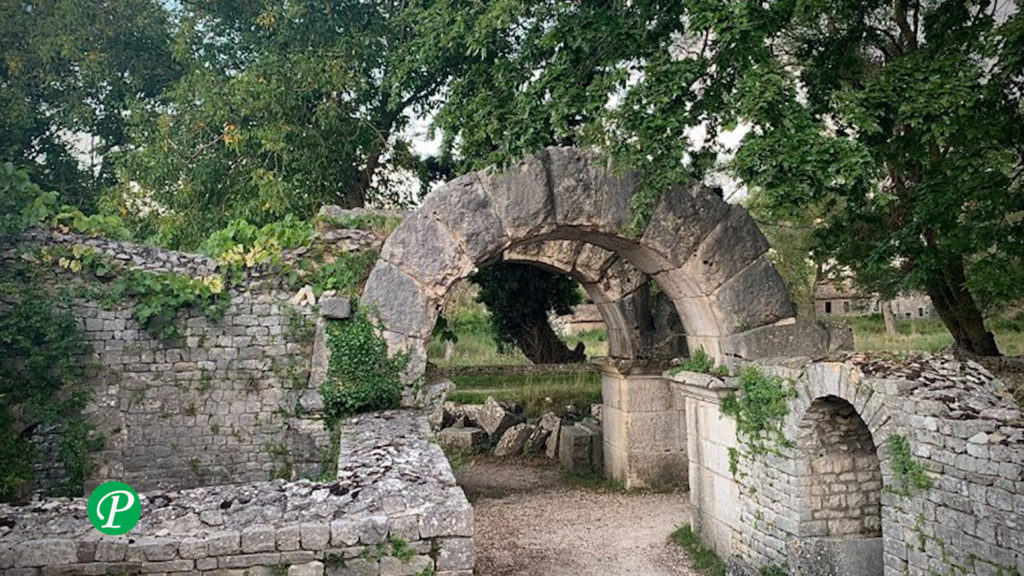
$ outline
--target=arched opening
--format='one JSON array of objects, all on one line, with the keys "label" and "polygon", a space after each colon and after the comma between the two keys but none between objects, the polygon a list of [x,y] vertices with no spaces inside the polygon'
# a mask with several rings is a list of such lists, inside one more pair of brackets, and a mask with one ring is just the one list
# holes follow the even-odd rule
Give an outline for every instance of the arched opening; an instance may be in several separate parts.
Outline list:
[{"label": "arched opening", "polygon": [[831,396],[814,400],[800,423],[801,432],[797,442],[799,468],[802,473],[800,499],[802,504],[798,533],[799,537],[825,537],[838,538],[879,536],[881,532],[881,504],[882,478],[879,461],[870,431],[850,403],[837,397]]},{"label": "arched opening", "polygon": [[[800,421],[795,449],[798,522],[795,533],[799,542],[793,561],[796,574],[836,573],[841,574],[854,573],[866,576],[883,574],[881,507],[883,480],[875,443],[868,427],[850,403],[835,396],[827,396],[814,400]],[[849,572],[851,564],[857,566],[856,572]]]}]

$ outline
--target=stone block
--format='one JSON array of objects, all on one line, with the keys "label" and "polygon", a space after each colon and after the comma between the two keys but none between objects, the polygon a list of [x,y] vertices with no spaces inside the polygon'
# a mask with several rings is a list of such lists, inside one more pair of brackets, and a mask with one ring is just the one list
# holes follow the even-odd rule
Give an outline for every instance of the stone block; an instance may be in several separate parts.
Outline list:
[{"label": "stone block", "polygon": [[328,563],[326,566],[326,576],[379,576],[380,570],[379,561],[373,559],[357,558],[346,559],[342,562],[338,563]]},{"label": "stone block", "polygon": [[300,537],[302,549],[314,551],[322,550],[328,547],[331,539],[331,525],[324,523],[305,523],[300,526]]},{"label": "stone block", "polygon": [[452,427],[443,429],[438,433],[437,438],[439,444],[447,449],[457,451],[470,451],[487,443],[487,434],[482,429],[475,427]]},{"label": "stone block", "polygon": [[788,547],[788,563],[791,576],[884,576],[883,550],[883,538],[854,538],[844,539],[822,538],[807,538],[791,540]]},{"label": "stone block", "polygon": [[219,532],[206,536],[206,542],[207,552],[208,556],[223,556],[237,554],[240,552],[240,534],[236,532]]},{"label": "stone block", "polygon": [[478,174],[474,173],[456,178],[428,194],[419,212],[430,215],[452,232],[466,249],[471,260],[478,263],[485,261],[499,254],[509,244],[502,225],[491,209],[491,201]]},{"label": "stone block", "polygon": [[[437,505],[425,511],[420,518],[419,531],[421,538],[426,539],[438,537],[473,537],[473,509],[462,496],[460,503],[451,503],[443,505]],[[456,489],[460,495],[462,489]]]},{"label": "stone block", "polygon": [[67,539],[48,538],[42,539],[25,541],[15,546],[14,551],[15,558],[14,567],[33,567],[64,564],[72,564],[77,562],[77,549],[74,541]]},{"label": "stone block", "polygon": [[315,561],[302,564],[295,564],[288,567],[287,576],[324,576],[324,566],[322,562],[318,561]]},{"label": "stone block", "polygon": [[323,318],[339,320],[346,319],[351,316],[351,302],[349,298],[332,296],[330,297],[321,297],[318,305],[320,310],[320,314]]},{"label": "stone block", "polygon": [[476,413],[476,419],[479,426],[487,433],[490,438],[499,438],[507,429],[524,420],[522,414],[517,412],[514,407],[498,402],[492,397],[488,397],[485,402]]},{"label": "stone block", "polygon": [[376,514],[359,520],[359,543],[363,545],[371,545],[378,544],[386,540],[389,530],[389,522],[388,517],[382,514]]},{"label": "stone block", "polygon": [[388,331],[407,336],[426,338],[434,325],[431,304],[424,289],[410,276],[388,262],[378,261],[365,285],[362,305],[376,309]]},{"label": "stone block", "polygon": [[559,444],[559,459],[563,467],[572,472],[577,473],[588,472],[594,470],[592,458],[593,446],[595,437],[600,438],[600,434],[595,434],[594,430],[581,424],[576,424],[562,427]]},{"label": "stone block", "polygon": [[721,349],[724,354],[749,360],[784,357],[805,357],[813,359],[820,359],[828,356],[828,332],[816,323],[799,320],[792,324],[777,326],[765,326],[753,329],[721,339]]},{"label": "stone block", "polygon": [[380,576],[415,576],[427,573],[433,569],[434,563],[432,559],[428,556],[422,555],[417,555],[405,560],[389,556],[381,558],[380,563]]},{"label": "stone block", "polygon": [[439,550],[436,563],[437,570],[441,571],[472,570],[475,565],[475,552],[474,543],[472,538],[449,538],[440,540]]},{"label": "stone block", "polygon": [[518,424],[509,428],[503,433],[494,450],[494,455],[500,458],[504,458],[518,455],[522,453],[525,444],[536,428],[529,424]]},{"label": "stone block", "polygon": [[[469,274],[474,266],[473,262],[444,226],[431,216],[419,212],[406,219],[386,241],[381,252],[382,259],[398,267],[423,284],[424,289],[436,297],[443,297],[451,284]],[[368,282],[366,295],[372,294]],[[432,325],[425,330],[433,329]]]},{"label": "stone block", "polygon": [[258,552],[263,552],[274,551],[276,548],[276,532],[273,527],[264,525],[251,526],[243,530],[241,534],[241,546],[242,552],[246,554]]},{"label": "stone block", "polygon": [[500,174],[481,174],[481,180],[490,198],[493,211],[501,222],[507,234],[512,241],[524,239],[533,235],[551,230],[554,226],[554,206],[549,183],[547,165],[548,155],[545,150],[536,156],[528,158],[511,166]]}]

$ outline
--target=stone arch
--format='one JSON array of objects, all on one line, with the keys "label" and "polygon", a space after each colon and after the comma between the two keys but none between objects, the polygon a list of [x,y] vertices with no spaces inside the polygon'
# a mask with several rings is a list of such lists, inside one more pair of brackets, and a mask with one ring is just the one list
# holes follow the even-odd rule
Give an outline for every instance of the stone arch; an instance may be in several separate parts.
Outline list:
[{"label": "stone arch", "polygon": [[[609,357],[616,360],[664,361],[679,355],[670,353],[675,347],[673,342],[661,341],[668,336],[657,332],[655,312],[651,307],[650,279],[635,267],[612,252],[584,242],[569,240],[543,240],[511,248],[503,253],[502,261],[534,265],[555,273],[567,275],[580,284],[597,308],[608,329]],[[669,323],[679,320],[673,309]]]},{"label": "stone arch", "polygon": [[800,432],[794,439],[794,458],[796,462],[797,537],[851,538],[881,535],[881,499],[883,483],[877,449],[870,431],[852,404],[836,396],[817,397],[804,413],[798,425]]},{"label": "stone arch", "polygon": [[703,348],[721,361],[731,352],[741,356],[752,346],[726,341],[735,334],[793,319],[794,307],[779,276],[765,254],[769,245],[743,207],[728,204],[703,185],[679,186],[663,195],[645,229],[635,234],[627,230],[632,220],[630,202],[640,182],[637,173],[620,174],[595,154],[571,148],[549,148],[501,173],[482,171],[461,176],[430,194],[421,207],[388,238],[364,289],[363,303],[377,310],[391,349],[411,351],[410,379],[422,375],[426,361],[425,347],[440,307],[452,286],[478,268],[498,259],[508,249],[544,240],[570,240],[591,244],[617,256],[611,266],[627,264],[656,280],[674,304],[686,330],[689,349]]}]

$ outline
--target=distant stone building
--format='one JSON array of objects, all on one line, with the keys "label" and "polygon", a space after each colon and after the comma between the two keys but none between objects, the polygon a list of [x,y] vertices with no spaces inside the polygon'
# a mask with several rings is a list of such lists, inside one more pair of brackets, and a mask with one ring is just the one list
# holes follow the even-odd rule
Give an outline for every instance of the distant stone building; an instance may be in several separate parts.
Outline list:
[{"label": "distant stone building", "polygon": [[[826,281],[818,284],[815,295],[815,312],[818,317],[833,316],[863,316],[882,313],[881,302],[877,295],[858,292],[851,284]],[[896,318],[911,320],[916,319],[931,318],[933,314],[933,306],[929,297],[919,293],[907,293],[889,301],[893,313]]]}]

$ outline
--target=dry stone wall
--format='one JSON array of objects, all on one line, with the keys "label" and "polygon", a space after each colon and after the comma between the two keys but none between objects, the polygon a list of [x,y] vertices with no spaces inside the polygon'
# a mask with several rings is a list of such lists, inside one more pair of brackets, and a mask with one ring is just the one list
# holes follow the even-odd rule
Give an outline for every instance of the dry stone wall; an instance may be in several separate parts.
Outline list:
[{"label": "dry stone wall", "polygon": [[[926,356],[899,361],[883,357],[847,355],[834,362],[783,361],[766,364],[764,369],[794,381],[798,396],[790,401],[782,431],[792,443],[753,457],[731,455],[744,449],[744,438],[736,438],[735,422],[719,413],[721,399],[735,390],[731,382],[685,372],[673,377],[675,391],[687,401],[691,487],[695,529],[724,557],[732,558],[733,574],[757,574],[762,567],[789,565],[790,574],[884,574],[888,576],[946,574],[1003,575],[1024,573],[1024,418],[1003,384],[978,364],[941,357]],[[815,467],[825,443],[807,443],[808,434],[826,442],[842,437],[850,449],[862,449],[862,454],[845,460],[854,468],[846,473],[828,465]],[[856,509],[861,517],[860,534],[814,524],[817,515],[847,521]],[[825,401],[836,407],[851,406],[870,434],[878,464],[863,447],[864,437],[848,410],[818,411]],[[880,500],[881,538],[866,518],[876,493]],[[837,488],[828,498],[808,497],[826,481]],[[878,490],[877,472],[881,474],[882,490]]]},{"label": "dry stone wall", "polygon": [[141,493],[143,515],[138,525],[125,536],[105,536],[90,526],[83,499],[52,500],[33,508],[0,505],[0,575],[9,576],[124,574],[159,574],[227,576],[471,576],[474,563],[473,513],[440,448],[429,442],[429,429],[423,414],[395,411],[354,418],[342,424],[337,478],[329,481],[267,482]]},{"label": "dry stone wall", "polygon": [[[226,295],[230,301],[223,318],[214,322],[195,309],[180,310],[176,322],[181,338],[163,339],[152,336],[133,319],[134,302],[129,300],[112,307],[77,297],[70,306],[94,355],[89,359],[96,372],[90,383],[93,397],[86,416],[105,438],[105,447],[95,458],[99,466],[88,485],[111,479],[126,481],[138,490],[181,488],[223,483],[267,481],[272,478],[317,477],[330,466],[330,440],[320,417],[322,403],[310,374],[319,309],[307,299],[300,299],[270,271],[253,268]],[[28,234],[22,247],[87,246],[131,269],[202,277],[219,272],[219,262],[211,258],[104,239],[37,230]],[[336,249],[363,249],[374,242],[364,231],[334,231],[324,234]],[[37,470],[35,492],[45,495],[51,487],[61,485],[63,471],[50,460],[43,460]],[[61,285],[75,280],[73,273],[50,266],[50,281]],[[43,435],[37,439],[43,454],[55,451],[54,440]],[[16,249],[0,252],[2,260],[20,257]]]}]

